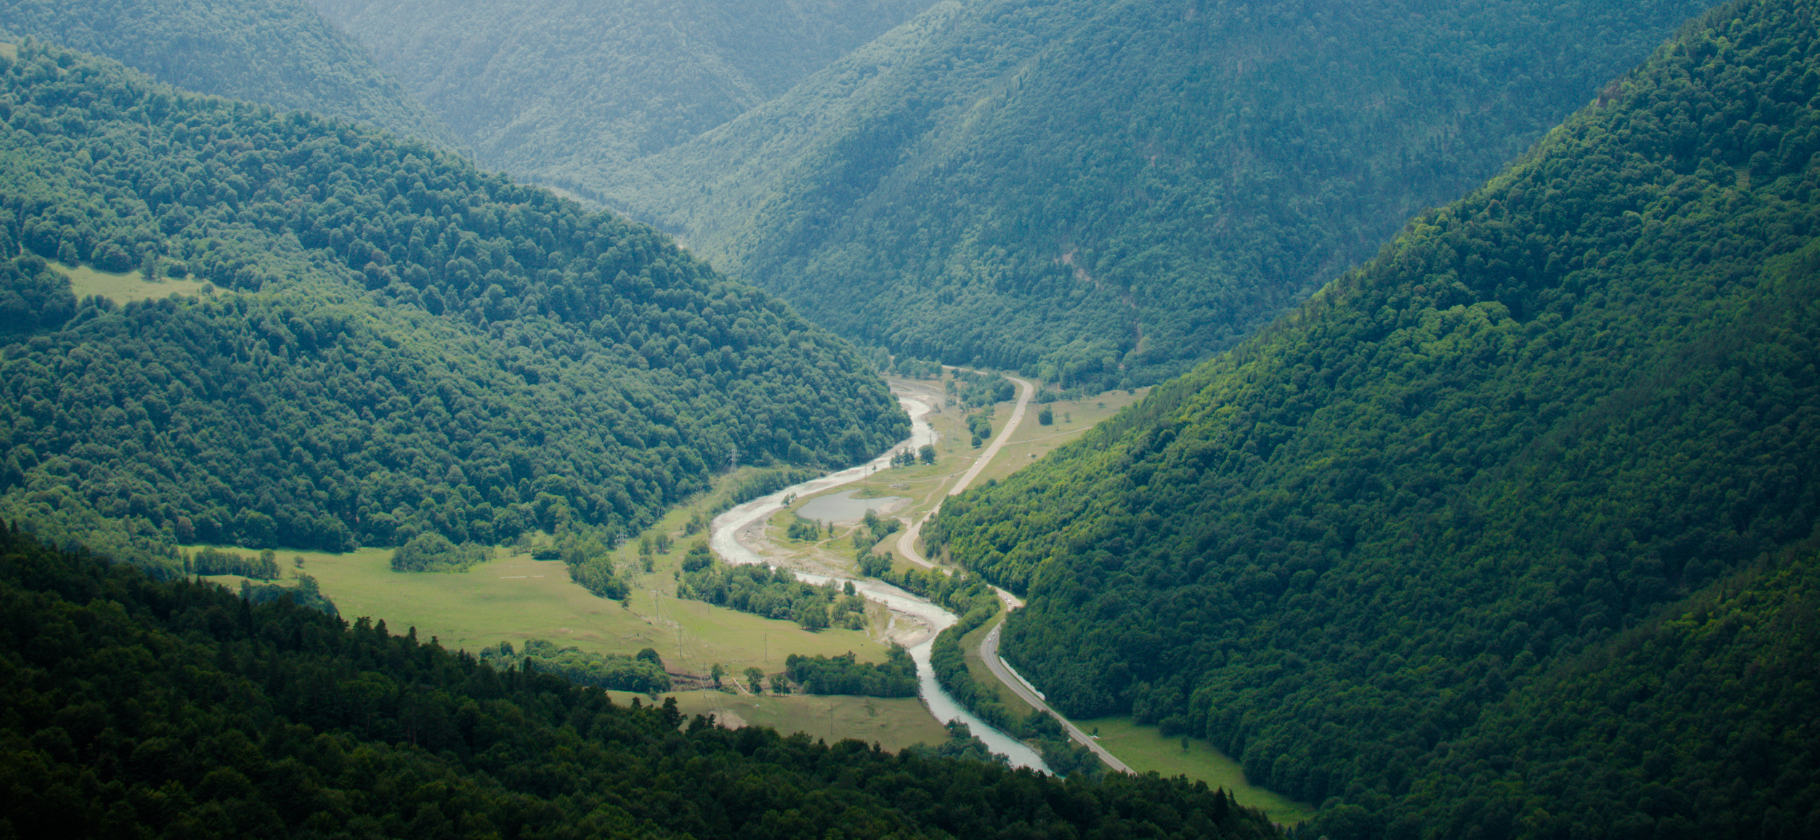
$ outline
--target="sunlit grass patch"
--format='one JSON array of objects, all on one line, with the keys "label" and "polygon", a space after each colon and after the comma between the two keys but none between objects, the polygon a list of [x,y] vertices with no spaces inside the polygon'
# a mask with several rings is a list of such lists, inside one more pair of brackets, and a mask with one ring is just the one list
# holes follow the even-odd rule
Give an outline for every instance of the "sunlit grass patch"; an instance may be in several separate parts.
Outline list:
[{"label": "sunlit grass patch", "polygon": [[1276,823],[1296,824],[1312,816],[1314,808],[1249,784],[1240,765],[1203,739],[1163,736],[1157,726],[1138,725],[1128,716],[1113,716],[1089,720],[1076,720],[1076,725],[1090,734],[1097,734],[1099,743],[1137,772],[1156,772],[1165,777],[1184,776],[1230,791],[1241,805],[1262,810]]}]

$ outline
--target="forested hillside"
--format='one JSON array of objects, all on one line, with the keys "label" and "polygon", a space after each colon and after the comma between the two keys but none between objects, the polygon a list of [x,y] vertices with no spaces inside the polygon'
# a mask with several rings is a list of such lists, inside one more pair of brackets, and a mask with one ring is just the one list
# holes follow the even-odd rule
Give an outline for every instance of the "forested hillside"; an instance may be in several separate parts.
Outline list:
[{"label": "forested hillside", "polygon": [[74,3],[61,0],[6,0],[0,3],[0,29],[112,58],[164,82],[190,90],[369,123],[398,135],[452,148],[461,145],[453,133],[373,62],[364,49],[322,18],[303,0],[86,0]]},{"label": "forested hillside", "polygon": [[1706,0],[1425,2],[1305,0],[972,0],[943,4],[766,105],[599,187],[612,203],[680,234],[719,269],[779,292],[813,319],[849,337],[914,357],[1012,368],[1090,389],[1157,382],[1232,344],[1351,264],[1364,260],[1414,212],[1459,196],[1491,176],[1710,2]]},{"label": "forested hillside", "polygon": [[[868,457],[908,434],[907,417],[848,347],[764,293],[722,278],[653,231],[481,172],[460,159],[340,123],[171,90],[115,64],[37,43],[0,62],[0,273],[0,508],[45,533],[140,557],[169,553],[173,541],[328,549],[399,544],[428,531],[456,541],[502,541],[528,529],[591,526],[609,541],[701,489],[728,464],[846,465]],[[76,300],[64,275],[80,267],[143,288],[139,278],[185,277],[210,283],[208,293],[117,305],[99,296]]]},{"label": "forested hillside", "polygon": [[222,837],[803,838],[1104,837],[1261,838],[1279,836],[1263,817],[1199,783],[1123,776],[1059,779],[988,763],[894,755],[849,739],[833,745],[759,728],[721,729],[704,717],[685,721],[671,699],[661,706],[617,706],[606,694],[542,672],[535,656],[506,672],[365,618],[349,623],[281,600],[254,607],[217,587],[185,581],[152,583],[136,570],[46,550],[13,530],[0,530],[0,704],[0,780],[8,794],[0,826],[23,837]]},{"label": "forested hillside", "polygon": [[530,3],[502,0],[307,0],[356,38],[411,91],[453,127],[485,166],[503,168],[518,176],[592,193],[589,172],[621,170],[631,161],[688,140],[781,93],[830,62],[927,8],[934,0],[847,0],[835,4],[792,0],[570,0]]},{"label": "forested hillside", "polygon": [[1733,2],[1688,29],[1481,190],[1415,220],[1368,265],[1337,280],[1294,313],[1024,472],[951,500],[924,534],[960,562],[1030,599],[1005,625],[1005,655],[1071,715],[1128,711],[1169,731],[1204,735],[1242,761],[1252,780],[1324,807],[1319,829],[1337,837],[1396,836],[1810,836],[1820,825],[1820,777],[1813,725],[1815,576],[1820,561],[1820,127],[1820,4],[1809,0]]}]

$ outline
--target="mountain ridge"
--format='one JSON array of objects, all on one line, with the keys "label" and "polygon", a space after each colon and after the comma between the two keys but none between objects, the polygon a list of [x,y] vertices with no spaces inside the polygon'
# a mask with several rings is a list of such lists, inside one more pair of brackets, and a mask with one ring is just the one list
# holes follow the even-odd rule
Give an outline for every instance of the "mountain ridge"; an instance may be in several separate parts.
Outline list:
[{"label": "mountain ridge", "polygon": [[[1729,744],[1753,725],[1805,744],[1799,719],[1746,703],[1743,688],[1706,682],[1716,719],[1696,724],[1682,699],[1635,734],[1610,717],[1653,659],[1624,646],[1644,627],[1728,598],[1764,567],[1804,580],[1816,562],[1810,539],[1820,512],[1820,382],[1813,312],[1820,295],[1820,143],[1812,2],[1732,2],[1692,25],[1480,191],[1415,219],[1368,264],[1336,280],[1287,317],[1025,471],[947,502],[924,536],[959,562],[1028,598],[1004,627],[1004,655],[1071,715],[1127,711],[1168,731],[1201,734],[1241,761],[1252,781],[1324,806],[1316,825],[1335,836],[1452,835],[1529,816],[1532,834],[1637,824],[1691,831],[1780,822],[1758,791],[1727,786],[1741,774]],[[1559,712],[1545,727],[1556,743],[1605,743],[1583,789],[1563,781],[1569,754],[1528,746],[1506,704]],[[1570,684],[1558,676],[1583,656],[1629,664],[1576,706],[1527,686]],[[1812,762],[1790,747],[1770,764],[1792,784],[1775,807],[1799,824],[1816,804]],[[1644,775],[1630,764],[1653,726],[1678,744]],[[1808,595],[1769,593],[1774,620],[1800,627]],[[1712,789],[1709,799],[1636,799],[1654,784]],[[1754,697],[1800,694],[1808,673],[1795,666]],[[1748,659],[1776,637],[1761,634],[1724,657]],[[1760,607],[1735,600],[1714,619]],[[1655,637],[1681,647],[1682,628]],[[1472,744],[1469,761],[1447,745]]]},{"label": "mountain ridge", "polygon": [[[1413,212],[1457,195],[1489,176],[1705,4],[1462,7],[1439,11],[1390,2],[1367,9],[1351,5],[1127,2],[1102,4],[986,0],[942,5],[721,129],[647,159],[636,183],[595,189],[609,204],[676,233],[724,270],[778,291],[841,334],[907,356],[1018,369],[1070,387],[1109,388],[1158,382],[1240,339],[1369,251]],[[831,128],[777,147],[812,124]]]},{"label": "mountain ridge", "polygon": [[453,132],[374,63],[363,48],[339,32],[302,0],[250,3],[239,0],[94,0],[78,5],[32,0],[15,0],[0,7],[0,27],[111,58],[180,88],[288,109],[300,109],[369,124],[401,136],[455,151],[462,145]]}]

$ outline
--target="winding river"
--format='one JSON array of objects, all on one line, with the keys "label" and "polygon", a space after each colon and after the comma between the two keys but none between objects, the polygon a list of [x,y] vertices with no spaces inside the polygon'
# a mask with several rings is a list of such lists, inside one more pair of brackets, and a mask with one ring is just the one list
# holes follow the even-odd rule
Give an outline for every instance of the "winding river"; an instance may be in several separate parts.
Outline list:
[{"label": "winding river", "polygon": [[[959,719],[993,752],[1007,757],[1011,765],[1052,772],[1035,751],[977,718],[960,705],[936,681],[929,661],[935,634],[959,621],[953,613],[906,591],[874,578],[851,579],[859,595],[887,606],[893,612],[919,621],[931,628],[927,638],[909,650],[917,668],[921,698],[933,716],[944,724]],[[768,564],[767,560],[745,543],[746,535],[758,532],[770,516],[785,507],[785,499],[805,497],[860,480],[880,469],[889,469],[891,456],[907,447],[912,451],[935,440],[935,434],[925,419],[931,408],[920,400],[899,396],[899,400],[912,419],[912,434],[908,439],[866,464],[825,475],[734,507],[716,517],[710,525],[710,546],[724,561],[735,564]],[[792,571],[799,580],[819,586],[832,581],[843,586],[849,579]]]}]

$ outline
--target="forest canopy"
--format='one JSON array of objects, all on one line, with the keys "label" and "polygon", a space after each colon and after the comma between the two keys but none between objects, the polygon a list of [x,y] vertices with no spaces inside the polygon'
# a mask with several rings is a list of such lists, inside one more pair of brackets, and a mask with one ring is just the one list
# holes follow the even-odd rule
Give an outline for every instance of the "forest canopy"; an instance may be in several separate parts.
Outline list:
[{"label": "forest canopy", "polygon": [[[907,417],[848,347],[761,291],[722,278],[653,231],[476,170],[460,159],[345,124],[175,91],[109,62],[34,42],[0,65],[0,254],[8,258],[0,307],[9,329],[0,345],[0,507],[60,540],[75,537],[130,555],[175,559],[174,542],[344,550],[356,544],[398,545],[429,531],[455,542],[498,543],[530,529],[584,527],[629,534],[733,465],[835,466],[859,462],[906,435]],[[82,269],[134,284],[178,276],[209,284],[207,293],[117,304],[97,295],[73,303],[56,276]]]},{"label": "forest canopy", "polygon": [[1732,2],[1691,26],[1478,192],[1417,218],[1371,262],[1331,284],[1293,314],[1023,472],[947,501],[924,535],[964,565],[1029,599],[1005,624],[1003,654],[1071,716],[1126,712],[1169,731],[1204,736],[1242,762],[1249,779],[1323,807],[1316,829],[1335,837],[1468,836],[1473,829],[1529,834],[1713,835],[1740,829],[1794,837],[1820,820],[1820,774],[1802,718],[1814,672],[1787,654],[1812,637],[1814,530],[1820,510],[1820,86],[1820,6],[1810,0]]},{"label": "forest canopy", "polygon": [[574,166],[573,181],[601,181],[609,203],[680,233],[720,270],[778,292],[813,319],[858,342],[919,358],[1008,369],[1092,391],[1156,383],[1237,342],[1350,265],[1363,261],[1412,214],[1457,197],[1492,175],[1710,3],[1706,0],[1478,0],[1440,4],[1418,0],[1197,0],[974,0],[941,4],[720,129],[648,158],[626,175]]},{"label": "forest canopy", "polygon": [[522,659],[498,649],[484,660],[363,616],[351,622],[280,599],[256,605],[213,585],[184,580],[157,583],[130,567],[48,549],[10,526],[0,530],[0,703],[0,779],[7,785],[6,824],[23,836],[159,836],[222,837],[412,836],[793,838],[823,836],[831,825],[853,838],[1060,837],[1261,838],[1281,836],[1264,817],[1203,784],[1156,777],[1058,778],[977,761],[939,760],[847,740],[833,744],[759,727],[723,728],[707,717],[685,719],[674,702],[618,705],[590,680],[662,675],[642,656],[630,664],[533,641]]}]

